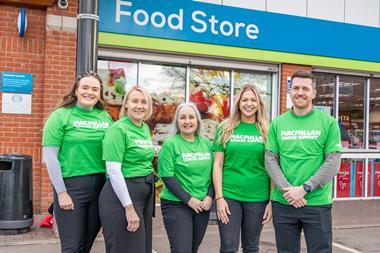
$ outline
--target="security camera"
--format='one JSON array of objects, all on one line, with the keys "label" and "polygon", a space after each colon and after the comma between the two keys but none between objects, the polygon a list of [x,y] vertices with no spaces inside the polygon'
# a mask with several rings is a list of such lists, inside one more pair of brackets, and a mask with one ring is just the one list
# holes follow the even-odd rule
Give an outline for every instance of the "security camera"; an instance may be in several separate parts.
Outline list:
[{"label": "security camera", "polygon": [[57,5],[60,9],[66,9],[68,6],[68,0],[58,0]]}]

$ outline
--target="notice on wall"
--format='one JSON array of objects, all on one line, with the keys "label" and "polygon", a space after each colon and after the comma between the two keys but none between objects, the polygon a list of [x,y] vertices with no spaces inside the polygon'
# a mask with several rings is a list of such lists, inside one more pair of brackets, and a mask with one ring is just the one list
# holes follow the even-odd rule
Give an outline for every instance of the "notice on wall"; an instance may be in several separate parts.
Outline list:
[{"label": "notice on wall", "polygon": [[1,79],[1,91],[3,92],[16,93],[21,93],[28,94],[32,93],[32,85],[33,81],[32,78],[32,74],[28,73],[5,72],[2,72]]},{"label": "notice on wall", "polygon": [[32,95],[30,94],[9,93],[2,93],[2,113],[17,114],[31,114],[31,107],[32,107],[31,103],[32,99]]}]

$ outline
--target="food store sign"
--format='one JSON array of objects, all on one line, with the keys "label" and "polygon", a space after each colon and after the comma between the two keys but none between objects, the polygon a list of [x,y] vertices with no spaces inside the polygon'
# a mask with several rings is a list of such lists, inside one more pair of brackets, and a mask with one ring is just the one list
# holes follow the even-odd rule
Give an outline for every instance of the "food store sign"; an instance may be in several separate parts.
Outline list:
[{"label": "food store sign", "polygon": [[[211,32],[211,34],[216,35],[220,34],[227,37],[232,36],[236,37],[245,36],[249,39],[253,40],[258,38],[259,30],[258,26],[252,23],[248,24],[241,22],[233,22],[226,20],[221,21],[214,15],[207,16],[207,13],[201,10],[196,10],[191,13],[191,21],[189,26],[192,31],[196,33],[207,33]],[[184,29],[184,9],[182,8],[178,9],[175,13],[171,13],[167,15],[164,13],[159,11],[155,11],[151,13],[144,9],[136,9],[132,12],[126,10],[122,10],[122,6],[129,6],[131,10],[133,6],[133,1],[126,1],[116,0],[116,8],[115,23],[121,23],[121,16],[127,16],[131,17],[135,25],[142,26],[151,26],[158,29],[167,29],[183,31]]]},{"label": "food store sign", "polygon": [[376,42],[380,40],[380,28],[361,26],[329,21],[294,16],[199,2],[188,0],[100,0],[100,16],[99,31],[103,32],[143,36],[178,40],[266,50],[315,55],[380,62],[380,49]]}]

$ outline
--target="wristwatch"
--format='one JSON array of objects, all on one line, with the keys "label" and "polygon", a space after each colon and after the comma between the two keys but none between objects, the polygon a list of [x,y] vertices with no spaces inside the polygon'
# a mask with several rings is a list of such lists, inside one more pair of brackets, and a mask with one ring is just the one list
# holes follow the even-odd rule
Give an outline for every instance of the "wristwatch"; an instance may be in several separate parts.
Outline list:
[{"label": "wristwatch", "polygon": [[307,184],[303,184],[303,189],[308,193],[311,191],[311,187]]}]

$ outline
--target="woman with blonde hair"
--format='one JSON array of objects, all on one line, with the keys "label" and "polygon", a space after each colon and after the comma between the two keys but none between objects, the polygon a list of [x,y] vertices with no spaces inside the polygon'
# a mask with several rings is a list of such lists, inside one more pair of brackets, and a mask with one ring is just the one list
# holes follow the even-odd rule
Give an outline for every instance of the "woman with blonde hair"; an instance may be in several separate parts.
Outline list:
[{"label": "woman with blonde hair", "polygon": [[151,139],[149,127],[143,122],[149,119],[152,113],[152,99],[146,90],[139,86],[134,86],[126,94],[122,106],[120,114],[120,119],[111,126],[106,133],[103,143],[103,159],[106,163],[108,178],[99,197],[100,218],[101,218],[107,253],[133,252],[152,253],[152,218],[154,211],[154,177],[152,163],[155,152]]},{"label": "woman with blonde hair", "polygon": [[213,190],[211,177],[212,171],[212,153],[209,140],[200,134],[202,126],[201,116],[196,106],[192,103],[182,103],[177,107],[172,125],[174,129],[173,135],[166,138],[159,153],[158,166],[159,174],[163,180],[165,185],[160,195],[161,199],[161,206],[164,223],[168,236],[172,253],[197,253],[207,228],[209,216],[209,210],[212,204]]},{"label": "woman with blonde hair", "polygon": [[270,196],[270,180],[265,170],[264,161],[265,144],[268,127],[268,122],[264,103],[257,89],[251,85],[244,85],[236,95],[232,115],[221,124],[217,131],[212,147],[214,154],[213,176],[220,241],[220,253],[238,252],[240,234],[244,253],[259,252],[259,239],[263,225],[271,219],[272,212],[269,200]]}]

